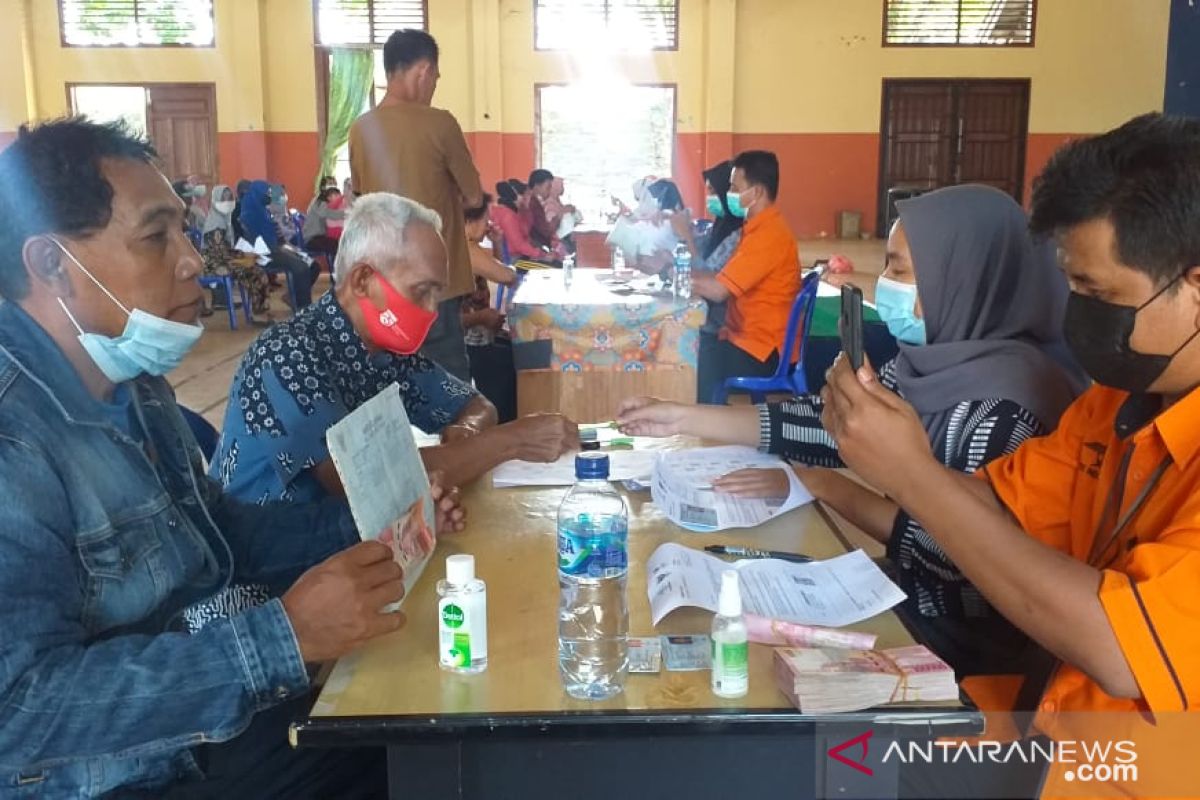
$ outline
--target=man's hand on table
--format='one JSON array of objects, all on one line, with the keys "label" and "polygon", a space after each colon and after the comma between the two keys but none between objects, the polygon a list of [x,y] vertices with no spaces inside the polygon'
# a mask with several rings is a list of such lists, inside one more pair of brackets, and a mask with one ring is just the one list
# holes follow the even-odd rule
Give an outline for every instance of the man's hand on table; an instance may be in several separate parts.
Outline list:
[{"label": "man's hand on table", "polygon": [[687,415],[690,407],[680,403],[661,400],[657,398],[643,396],[627,398],[618,406],[617,423],[621,432],[628,435],[656,437],[664,437],[683,433]]},{"label": "man's hand on table", "polygon": [[880,384],[870,364],[866,362],[856,375],[844,355],[840,355],[827,374],[827,383],[821,394],[825,404],[822,414],[823,426],[836,442],[840,456],[846,465],[875,488],[903,505],[902,498],[912,478],[943,466],[933,457],[927,434],[915,410],[909,404]]},{"label": "man's hand on table", "polygon": [[458,532],[464,529],[466,522],[466,511],[462,505],[458,487],[446,487],[441,473],[437,471],[430,474],[430,482],[431,494],[435,507],[435,517],[437,534]]},{"label": "man's hand on table", "polygon": [[293,628],[302,658],[307,664],[340,658],[374,638],[398,629],[405,623],[402,614],[382,612],[384,607],[401,599],[404,595],[403,570],[394,560],[391,548],[379,541],[367,541],[352,546],[306,571],[283,596],[282,603]]},{"label": "man's hand on table", "polygon": [[565,453],[580,448],[578,425],[561,414],[545,413],[527,415],[503,426],[502,429],[509,438],[509,449],[513,458],[527,461],[548,463],[556,460]]}]

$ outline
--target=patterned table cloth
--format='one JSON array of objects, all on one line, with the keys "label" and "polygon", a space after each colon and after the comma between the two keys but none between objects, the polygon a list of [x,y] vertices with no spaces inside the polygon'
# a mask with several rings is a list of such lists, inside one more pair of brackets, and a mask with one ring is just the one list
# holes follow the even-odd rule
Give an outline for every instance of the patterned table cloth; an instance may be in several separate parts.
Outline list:
[{"label": "patterned table cloth", "polygon": [[[662,367],[697,367],[699,330],[706,316],[706,305],[698,299],[685,303],[672,297],[669,290],[653,290],[658,281],[634,278],[618,284],[609,270],[576,268],[569,291],[564,287],[562,270],[539,270],[526,275],[508,307],[508,323],[515,346],[549,340],[551,345],[549,368],[566,372],[615,371],[647,371]],[[631,294],[621,292],[626,287],[635,289]]]}]

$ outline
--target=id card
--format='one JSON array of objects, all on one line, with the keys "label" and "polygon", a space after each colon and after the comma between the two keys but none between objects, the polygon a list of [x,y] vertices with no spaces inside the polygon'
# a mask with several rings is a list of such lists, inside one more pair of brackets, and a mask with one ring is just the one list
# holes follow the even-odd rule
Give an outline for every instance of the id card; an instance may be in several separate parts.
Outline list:
[{"label": "id card", "polygon": [[664,663],[668,671],[697,671],[711,668],[711,648],[710,637],[705,635],[665,635],[661,637]]},{"label": "id card", "polygon": [[629,673],[660,673],[662,662],[662,648],[660,639],[656,637],[628,637]]}]

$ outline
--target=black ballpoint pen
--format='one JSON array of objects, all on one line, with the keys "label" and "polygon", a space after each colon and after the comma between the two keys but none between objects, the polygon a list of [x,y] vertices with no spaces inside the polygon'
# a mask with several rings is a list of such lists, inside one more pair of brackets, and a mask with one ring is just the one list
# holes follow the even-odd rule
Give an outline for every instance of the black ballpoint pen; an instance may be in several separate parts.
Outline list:
[{"label": "black ballpoint pen", "polygon": [[713,554],[734,556],[746,558],[773,558],[798,563],[807,563],[814,560],[810,557],[802,554],[777,551],[756,549],[739,546],[709,545],[704,548],[705,551]]}]

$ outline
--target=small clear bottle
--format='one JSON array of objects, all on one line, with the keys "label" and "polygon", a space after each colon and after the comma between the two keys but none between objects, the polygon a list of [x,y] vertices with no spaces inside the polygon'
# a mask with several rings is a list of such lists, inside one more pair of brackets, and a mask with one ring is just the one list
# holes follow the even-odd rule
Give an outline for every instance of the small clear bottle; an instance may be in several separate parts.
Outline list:
[{"label": "small clear bottle", "polygon": [[711,636],[712,648],[712,691],[716,696],[724,698],[740,698],[745,696],[749,690],[748,659],[748,634],[742,608],[737,572],[733,569],[723,571],[718,604],[718,611],[713,620]]},{"label": "small clear bottle", "polygon": [[446,558],[446,578],[437,583],[438,605],[439,659],[441,668],[450,672],[472,674],[484,671],[487,666],[487,632],[486,587],[483,581],[476,578],[474,556],[467,554],[456,554]]}]

